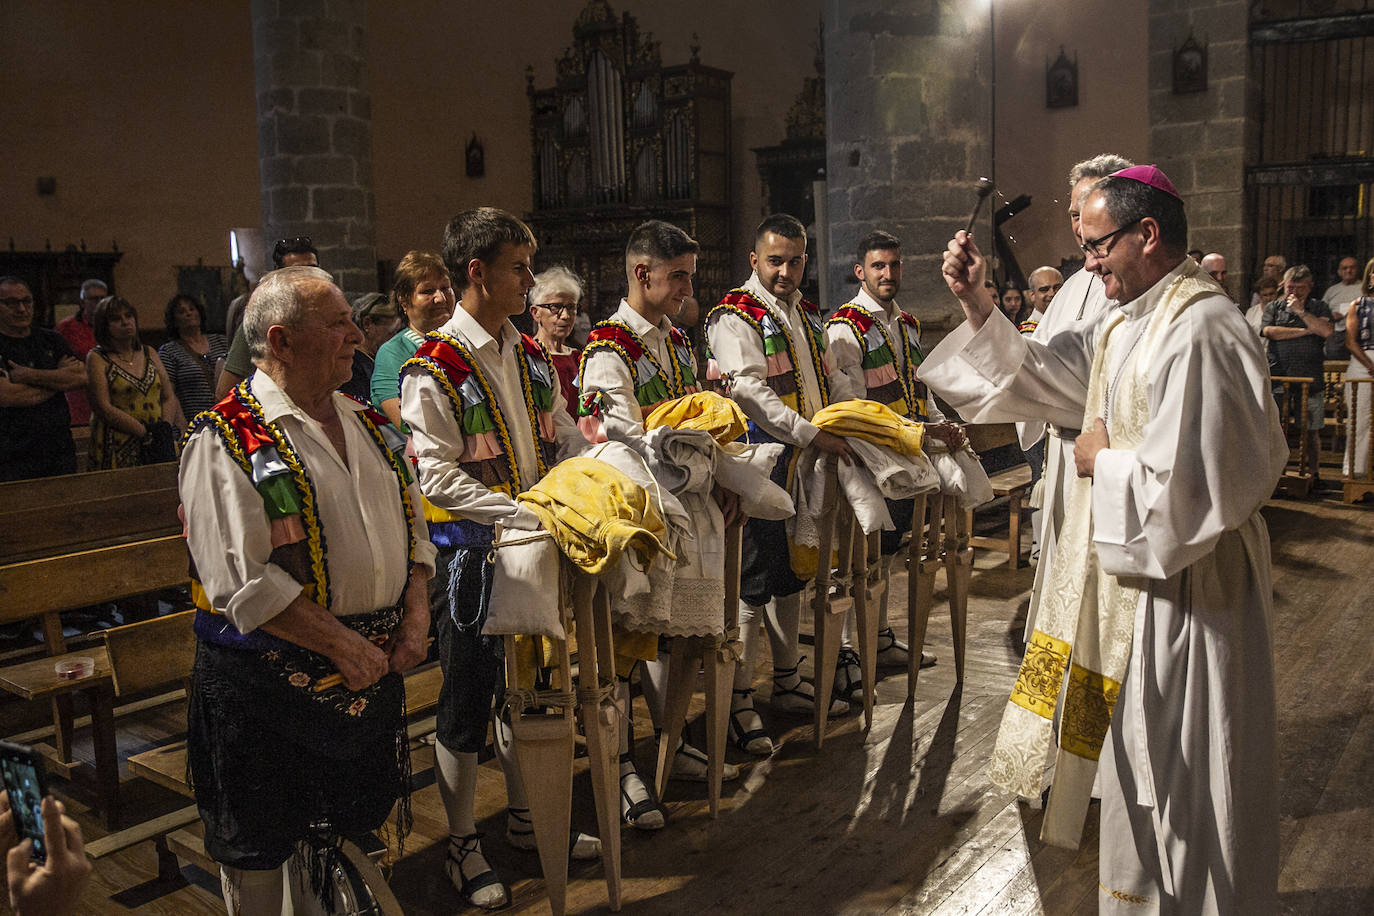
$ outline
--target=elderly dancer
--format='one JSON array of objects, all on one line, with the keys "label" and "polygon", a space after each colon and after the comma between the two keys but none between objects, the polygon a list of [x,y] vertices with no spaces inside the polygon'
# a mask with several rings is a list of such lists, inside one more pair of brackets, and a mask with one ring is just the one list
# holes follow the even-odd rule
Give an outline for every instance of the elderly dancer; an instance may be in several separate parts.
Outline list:
[{"label": "elderly dancer", "polygon": [[[478,755],[486,741],[487,725],[504,678],[502,638],[482,635],[494,577],[488,555],[496,523],[531,531],[541,527],[533,513],[518,506],[513,497],[537,482],[560,457],[587,445],[564,407],[557,375],[546,351],[532,338],[519,333],[509,319],[525,310],[536,243],[530,229],[515,216],[493,207],[459,212],[444,229],[443,258],[461,299],[449,320],[433,331],[401,370],[401,414],[411,431],[439,572],[431,598],[444,681],[439,700],[436,754],[439,785],[451,832],[444,871],[467,903],[486,909],[506,905],[510,894],[483,857],[474,818]],[[536,849],[525,792],[506,724],[498,717],[496,746],[508,788],[507,843],[522,849]],[[574,858],[596,858],[600,841],[580,834],[571,845]]]},{"label": "elderly dancer", "polygon": [[[920,323],[896,303],[902,280],[901,243],[896,237],[880,229],[865,236],[858,245],[854,273],[861,285],[854,299],[837,309],[825,326],[832,400],[865,399],[885,404],[901,415],[926,424],[926,430],[953,446],[962,443],[962,434],[942,416],[915,373],[924,357],[920,344]],[[891,566],[905,533],[912,531],[913,500],[888,500],[888,509],[897,530],[882,532],[880,560],[878,662],[883,667],[905,667],[908,662],[908,646],[897,639],[888,622],[887,600]],[[837,667],[836,691],[848,699],[862,689],[858,656],[851,643],[852,609],[846,619],[842,647]],[[933,655],[923,654],[921,667],[930,667],[937,661]]]},{"label": "elderly dancer", "polygon": [[[728,293],[707,316],[706,333],[712,358],[707,377],[719,378],[750,420],[750,441],[773,441],[790,446],[779,460],[773,479],[784,486],[797,453],[809,446],[852,460],[852,453],[843,438],[818,429],[808,418],[830,402],[824,359],[824,329],[818,307],[802,298],[798,288],[807,262],[805,228],[795,217],[776,213],[759,224],[749,259],[754,272],[744,286]],[[740,629],[744,656],[735,678],[730,725],[731,741],[743,752],[764,756],[772,753],[772,744],[754,708],[752,680],[758,653],[760,617],[765,621],[773,659],[772,707],[777,711],[813,715],[814,687],[800,678],[797,642],[800,618],[800,594],[806,584],[788,561],[790,549],[784,522],[750,518],[742,533]],[[835,699],[830,713],[837,716],[849,710],[847,701]]]},{"label": "elderly dancer", "polygon": [[1087,269],[1103,279],[1105,296],[1118,302],[1094,325],[1057,334],[1043,343],[1014,333],[982,290],[983,255],[963,231],[948,246],[942,271],[969,319],[928,356],[921,376],[965,416],[981,422],[1046,416],[1056,425],[1084,427],[1073,449],[1077,473],[1039,618],[1005,713],[992,766],[993,782],[1024,795],[1038,795],[1058,705],[1063,702],[1056,769],[1042,836],[1051,844],[1077,845],[1095,773],[1101,778],[1100,907],[1103,912],[1254,913],[1275,911],[1278,856],[1271,583],[1267,529],[1259,512],[1288,456],[1260,349],[1238,310],[1186,254],[1187,223],[1183,203],[1164,173],[1148,165],[1126,169],[1093,185],[1080,214]]},{"label": "elderly dancer", "polygon": [[[644,416],[661,403],[697,391],[696,362],[688,337],[671,323],[692,291],[699,244],[677,226],[653,219],[633,229],[626,250],[627,295],[615,313],[592,329],[584,352],[579,381],[581,396],[599,412],[603,437],[629,445],[653,467],[657,459],[645,439]],[[620,771],[622,816],[626,823],[641,829],[659,829],[665,824],[662,810],[636,770],[632,749],[632,725],[628,716],[620,722]],[[661,722],[667,671],[667,656],[661,653],[657,659],[643,662],[645,693],[656,725]],[[672,773],[679,778],[706,781],[708,761],[702,751],[683,742],[675,751]],[[628,675],[619,679],[620,701],[629,709]],[[704,537],[720,533],[704,526],[697,534]],[[725,778],[736,778],[738,769],[727,766]],[[674,604],[692,599],[674,592]],[[712,596],[715,609],[721,605],[719,594]]]},{"label": "elderly dancer", "polygon": [[[247,304],[244,329],[258,372],[195,421],[181,463],[180,489],[196,581],[198,646],[189,701],[188,761],[209,855],[220,864],[228,913],[283,912],[283,863],[306,838],[359,835],[380,827],[397,799],[408,793],[402,673],[424,659],[428,620],[427,593],[434,553],[419,514],[420,495],[404,457],[404,439],[380,413],[334,391],[350,374],[353,349],[362,341],[341,291],[316,267],[295,267],[268,273]],[[343,684],[316,691],[316,682],[337,671]]]}]

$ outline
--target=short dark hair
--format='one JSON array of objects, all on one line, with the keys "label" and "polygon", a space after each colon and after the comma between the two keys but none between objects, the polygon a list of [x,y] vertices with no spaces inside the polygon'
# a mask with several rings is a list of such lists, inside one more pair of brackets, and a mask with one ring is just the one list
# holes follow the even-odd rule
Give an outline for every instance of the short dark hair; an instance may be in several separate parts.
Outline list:
[{"label": "short dark hair", "polygon": [[314,246],[312,240],[308,235],[295,237],[278,239],[273,248],[272,257],[275,269],[281,269],[284,265],[284,258],[289,254],[313,254],[318,262],[318,252]]},{"label": "short dark hair", "polygon": [[882,230],[875,230],[862,238],[858,246],[856,254],[856,263],[863,265],[867,252],[875,250],[901,250],[901,242],[893,235]]},{"label": "short dark hair", "polygon": [[787,239],[806,239],[806,233],[805,226],[796,217],[782,213],[775,213],[765,218],[757,227],[754,239],[754,248],[757,249],[759,243],[767,233],[773,233]]},{"label": "short dark hair", "polygon": [[1160,227],[1162,241],[1171,254],[1185,254],[1187,249],[1188,227],[1183,201],[1171,194],[1140,181],[1118,176],[1109,176],[1093,184],[1092,193],[1102,193],[1108,215],[1119,228],[1148,217],[1154,219]]},{"label": "short dark hair", "polygon": [[682,229],[676,225],[660,220],[649,220],[639,225],[631,232],[626,248],[626,256],[627,262],[634,258],[643,257],[658,261],[670,261],[687,254],[697,254],[701,246]]},{"label": "short dark hair", "polygon": [[92,317],[92,323],[93,335],[97,343],[102,347],[109,348],[113,346],[113,342],[110,336],[110,324],[113,319],[126,314],[133,314],[137,322],[137,309],[127,300],[118,296],[107,296],[98,303]]},{"label": "short dark hair", "polygon": [[185,301],[191,303],[198,312],[202,329],[204,332],[206,320],[206,312],[203,303],[194,295],[178,293],[170,298],[164,310],[164,324],[168,340],[176,340],[180,338],[180,334],[175,317],[175,313],[178,303]]},{"label": "short dark hair", "polygon": [[0,276],[0,285],[10,284],[11,285],[23,285],[32,292],[32,289],[27,281],[20,277],[12,275]]},{"label": "short dark hair", "polygon": [[442,249],[443,260],[447,266],[455,289],[465,291],[469,284],[467,269],[472,259],[490,263],[496,256],[504,244],[537,246],[536,239],[528,226],[513,214],[497,208],[481,207],[461,212],[451,219],[444,230]]}]

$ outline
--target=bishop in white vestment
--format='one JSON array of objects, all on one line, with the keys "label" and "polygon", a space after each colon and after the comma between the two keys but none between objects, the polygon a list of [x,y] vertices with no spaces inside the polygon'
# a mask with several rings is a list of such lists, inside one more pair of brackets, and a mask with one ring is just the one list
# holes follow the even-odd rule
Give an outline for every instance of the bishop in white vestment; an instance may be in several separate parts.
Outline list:
[{"label": "bishop in white vestment", "polygon": [[949,245],[942,272],[969,317],[923,363],[920,377],[971,423],[1039,419],[1084,432],[1075,445],[1078,484],[1069,494],[1064,528],[1037,624],[1005,714],[992,767],[993,781],[1026,795],[1038,792],[1054,719],[1059,727],[1055,775],[1042,836],[1051,843],[1077,844],[1094,775],[1101,775],[1100,908],[1103,913],[1269,913],[1277,907],[1278,823],[1275,777],[1275,715],[1269,539],[1260,512],[1288,457],[1258,342],[1230,300],[1185,254],[1187,231],[1182,202],[1162,171],[1147,165],[1124,170],[1096,184],[1081,215],[1086,267],[1103,278],[1106,297],[1119,303],[1093,325],[1041,341],[1025,338],[997,316],[983,285],[983,256],[962,231]]}]

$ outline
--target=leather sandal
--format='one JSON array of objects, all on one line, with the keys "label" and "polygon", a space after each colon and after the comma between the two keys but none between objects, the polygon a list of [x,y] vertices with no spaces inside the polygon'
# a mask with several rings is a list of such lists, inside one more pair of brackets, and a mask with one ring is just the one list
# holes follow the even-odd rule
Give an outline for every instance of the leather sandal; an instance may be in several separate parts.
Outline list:
[{"label": "leather sandal", "polygon": [[[527,808],[507,808],[508,817],[505,841],[513,848],[524,851],[537,851],[533,825]],[[569,860],[582,861],[599,858],[601,854],[601,844],[599,838],[584,833],[574,828],[570,831]]]},{"label": "leather sandal", "polygon": [[[622,772],[620,776],[620,783],[622,818],[625,824],[641,830],[652,831],[662,829],[666,822],[665,815],[654,794],[653,788],[642,779],[633,767],[634,759],[632,754],[628,753],[620,756],[620,762],[622,766],[627,763],[631,764],[631,768]],[[625,786],[625,781],[631,777],[638,779],[646,794],[645,798],[635,802]]]},{"label": "leather sandal", "polygon": [[854,649],[842,646],[838,655],[834,688],[835,695],[849,701],[863,692],[862,675],[859,657]]},{"label": "leather sandal", "polygon": [[[445,868],[446,875],[469,905],[482,909],[499,909],[509,905],[510,899],[509,891],[489,866],[485,871],[469,878],[463,871],[462,866],[467,857],[475,853],[481,855],[480,842],[481,834],[474,833],[464,836],[450,835]],[[499,894],[482,894],[488,888],[499,888]]]},{"label": "leather sandal", "polygon": [[[747,729],[739,717],[746,711],[754,711],[752,705],[732,710],[729,715],[729,740],[741,752],[757,756],[769,756],[774,751],[770,736],[761,728]],[[752,688],[737,689],[732,689],[733,695],[750,696],[754,692]]]},{"label": "leather sandal", "polygon": [[[814,688],[799,676],[799,664],[785,669],[775,667],[773,673],[773,688],[770,701],[775,711],[809,716],[814,714],[816,699],[814,695]],[[845,715],[853,710],[847,700],[834,696],[830,704],[828,716],[837,717]],[[781,686],[779,682],[788,679],[798,675],[798,682],[789,687]],[[801,689],[804,684],[811,688],[811,693]]]}]

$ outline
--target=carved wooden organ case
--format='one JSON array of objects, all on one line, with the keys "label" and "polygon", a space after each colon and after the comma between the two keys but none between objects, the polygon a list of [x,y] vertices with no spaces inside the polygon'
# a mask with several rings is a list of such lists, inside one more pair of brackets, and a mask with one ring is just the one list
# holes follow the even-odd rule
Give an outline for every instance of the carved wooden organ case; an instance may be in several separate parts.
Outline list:
[{"label": "carved wooden organ case", "polygon": [[538,267],[564,263],[584,278],[592,321],[609,316],[625,293],[624,248],[631,230],[643,220],[662,219],[680,226],[701,244],[695,294],[705,309],[730,288],[731,165],[730,160],[731,72],[701,65],[695,44],[688,63],[663,67],[658,43],[649,32],[641,37],[636,21],[628,12],[618,19],[606,0],[589,0],[573,28],[574,41],[558,62],[555,87],[535,90],[532,69],[528,70],[535,207],[527,219],[539,242]]}]

